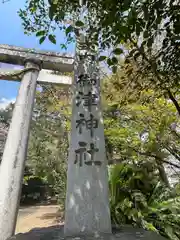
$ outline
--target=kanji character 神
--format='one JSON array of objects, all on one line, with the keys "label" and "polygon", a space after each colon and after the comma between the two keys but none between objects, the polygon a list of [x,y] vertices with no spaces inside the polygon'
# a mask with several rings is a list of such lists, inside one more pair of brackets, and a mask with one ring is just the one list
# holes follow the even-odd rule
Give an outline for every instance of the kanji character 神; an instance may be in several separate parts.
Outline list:
[{"label": "kanji character \u795e", "polygon": [[76,128],[79,128],[79,134],[82,134],[82,129],[84,125],[86,128],[86,129],[90,130],[91,133],[91,137],[93,137],[93,130],[94,128],[98,128],[98,119],[94,118],[93,114],[90,114],[90,119],[86,120],[84,117],[84,114],[81,113],[79,114],[80,118],[79,120],[76,120]]}]

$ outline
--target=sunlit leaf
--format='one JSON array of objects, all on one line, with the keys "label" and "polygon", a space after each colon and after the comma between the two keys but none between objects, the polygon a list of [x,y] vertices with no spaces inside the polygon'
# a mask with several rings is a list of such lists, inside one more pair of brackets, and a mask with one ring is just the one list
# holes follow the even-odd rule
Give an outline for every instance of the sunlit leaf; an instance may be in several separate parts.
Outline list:
[{"label": "sunlit leaf", "polygon": [[56,44],[56,39],[54,35],[50,34],[48,37],[49,40],[54,44]]},{"label": "sunlit leaf", "polygon": [[38,31],[36,34],[37,38],[39,36],[44,36],[46,33],[46,31],[42,30],[43,31]]},{"label": "sunlit leaf", "polygon": [[75,25],[79,27],[85,26],[83,25],[85,24],[81,21],[76,21]]},{"label": "sunlit leaf", "polygon": [[104,56],[100,56],[99,59],[99,61],[103,61],[108,57]]},{"label": "sunlit leaf", "polygon": [[47,36],[44,36],[39,39],[39,43],[41,44],[45,41],[46,37]]},{"label": "sunlit leaf", "polygon": [[121,48],[117,48],[113,50],[113,52],[115,55],[119,55],[123,53],[123,50]]}]

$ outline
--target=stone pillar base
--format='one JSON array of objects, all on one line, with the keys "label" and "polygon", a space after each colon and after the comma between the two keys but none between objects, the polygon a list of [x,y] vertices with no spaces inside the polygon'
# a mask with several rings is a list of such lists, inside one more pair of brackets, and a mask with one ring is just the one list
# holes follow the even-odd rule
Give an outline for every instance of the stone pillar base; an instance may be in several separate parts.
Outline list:
[{"label": "stone pillar base", "polygon": [[117,228],[113,228],[113,233],[111,234],[102,234],[100,235],[94,234],[94,236],[85,236],[87,235],[80,236],[68,237],[64,237],[64,231],[63,226],[51,226],[53,227],[44,228],[40,228],[34,229],[26,233],[20,234],[18,234],[6,240],[59,240],[97,240],[95,239],[102,240],[153,240],[165,240],[167,239],[159,235],[154,232],[147,231],[143,229],[139,228],[134,228],[131,226],[124,226]]}]

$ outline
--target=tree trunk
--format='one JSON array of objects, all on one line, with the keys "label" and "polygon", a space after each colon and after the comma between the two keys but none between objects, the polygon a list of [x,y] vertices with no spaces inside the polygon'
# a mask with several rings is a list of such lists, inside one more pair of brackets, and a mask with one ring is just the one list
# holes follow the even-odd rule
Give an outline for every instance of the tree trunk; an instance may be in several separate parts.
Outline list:
[{"label": "tree trunk", "polygon": [[167,91],[169,97],[175,106],[180,116],[180,106],[176,99],[174,97],[170,90]]}]

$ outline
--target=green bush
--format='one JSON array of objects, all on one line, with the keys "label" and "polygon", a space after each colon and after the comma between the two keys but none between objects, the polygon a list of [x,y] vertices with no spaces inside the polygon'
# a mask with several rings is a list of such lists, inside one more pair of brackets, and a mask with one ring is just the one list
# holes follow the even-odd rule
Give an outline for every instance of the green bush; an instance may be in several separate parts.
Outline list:
[{"label": "green bush", "polygon": [[133,164],[118,164],[111,167],[109,176],[110,198],[111,216],[113,224],[130,224],[142,227],[145,229],[154,231],[172,240],[176,240],[180,239],[180,197],[159,182],[158,183],[155,174],[152,179],[149,179],[149,184],[146,179],[143,175],[145,169]]}]

